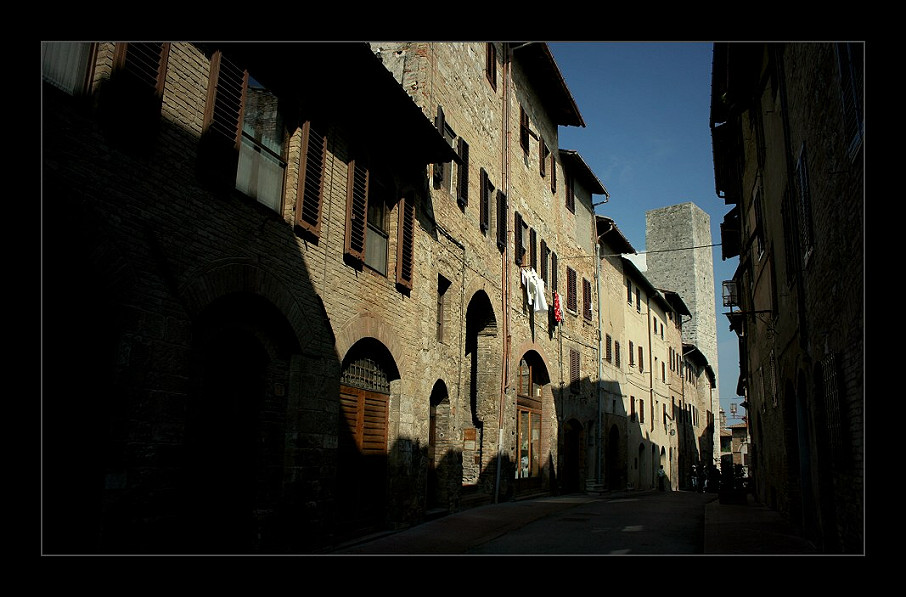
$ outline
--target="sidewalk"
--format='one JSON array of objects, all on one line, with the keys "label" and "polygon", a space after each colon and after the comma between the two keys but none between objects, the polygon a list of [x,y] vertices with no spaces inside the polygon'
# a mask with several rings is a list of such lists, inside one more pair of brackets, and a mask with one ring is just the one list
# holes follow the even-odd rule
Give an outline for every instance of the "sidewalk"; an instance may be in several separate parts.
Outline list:
[{"label": "sidewalk", "polygon": [[765,555],[814,555],[818,553],[814,546],[807,540],[794,532],[792,526],[777,511],[756,502],[751,494],[747,494],[747,504],[722,504],[716,499],[705,506],[705,520],[704,553],[710,555],[738,555],[742,554]]},{"label": "sidewalk", "polygon": [[[480,545],[541,518],[584,503],[600,500],[602,496],[595,494],[573,494],[562,496],[542,496],[525,500],[480,506],[432,520],[398,532],[389,532],[360,538],[328,552],[332,554],[371,554],[378,553],[386,555],[415,554],[426,555],[449,554],[464,554],[473,546]],[[771,555],[816,554],[815,548],[805,539],[796,535],[790,526],[778,512],[756,502],[750,494],[746,505],[721,504],[714,493],[714,499],[705,505],[704,522],[704,555],[733,555],[748,554]],[[624,497],[632,492],[615,492],[607,495],[608,500]]]}]

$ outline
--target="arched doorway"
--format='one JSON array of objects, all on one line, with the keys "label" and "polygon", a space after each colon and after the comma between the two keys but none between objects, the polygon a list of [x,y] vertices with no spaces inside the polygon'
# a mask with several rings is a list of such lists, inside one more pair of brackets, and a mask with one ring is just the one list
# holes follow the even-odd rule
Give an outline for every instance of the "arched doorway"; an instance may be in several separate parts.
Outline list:
[{"label": "arched doorway", "polygon": [[450,485],[454,470],[453,464],[455,457],[450,435],[450,403],[446,385],[442,380],[438,380],[433,387],[430,399],[430,415],[429,426],[427,492],[426,504],[428,509],[447,508],[450,501]]},{"label": "arched doorway", "polygon": [[500,372],[500,347],[496,344],[497,322],[489,297],[484,291],[477,291],[469,302],[466,314],[465,356],[469,369],[467,384],[471,426],[463,429],[462,485],[472,491],[493,492],[496,462],[493,456],[497,449],[497,426],[499,421],[500,391],[501,387]]},{"label": "arched doorway", "polygon": [[520,359],[516,376],[516,433],[515,476],[517,493],[542,489],[542,438],[541,423],[543,415],[543,388],[549,381],[547,370],[538,352],[529,351]]},{"label": "arched doorway", "polygon": [[286,403],[283,388],[288,386],[290,355],[298,351],[298,344],[287,321],[273,305],[261,297],[245,293],[236,293],[216,300],[197,317],[193,327],[192,372],[192,394],[188,402],[185,443],[185,520],[181,532],[186,532],[185,549],[210,553],[248,553],[258,551],[266,540],[267,512],[273,512],[282,494],[282,476],[270,472],[282,469],[285,444]]},{"label": "arched doorway", "polygon": [[383,525],[387,501],[387,469],[389,440],[388,433],[390,413],[391,381],[400,377],[389,350],[376,340],[367,338],[356,343],[343,360],[340,384],[340,417],[338,433],[337,496],[340,518],[340,528],[345,532],[356,534]]}]

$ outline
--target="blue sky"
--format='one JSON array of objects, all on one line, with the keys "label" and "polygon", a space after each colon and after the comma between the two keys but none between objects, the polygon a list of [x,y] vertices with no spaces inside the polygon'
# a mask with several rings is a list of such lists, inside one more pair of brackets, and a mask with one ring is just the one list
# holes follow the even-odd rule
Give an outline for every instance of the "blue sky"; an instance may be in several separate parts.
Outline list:
[{"label": "blue sky", "polygon": [[[691,201],[710,215],[712,243],[721,243],[719,224],[730,208],[716,195],[709,124],[712,56],[713,44],[693,42],[550,42],[549,46],[587,127],[560,127],[559,143],[561,148],[577,150],[610,193],[610,201],[597,207],[597,213],[611,217],[637,251],[645,251],[645,213],[649,210]],[[730,418],[730,404],[743,401],[735,394],[739,371],[738,337],[730,330],[721,298],[721,282],[732,278],[739,259],[722,260],[720,246],[714,246],[713,253],[718,343],[718,374],[721,404],[731,424],[739,421]]]}]

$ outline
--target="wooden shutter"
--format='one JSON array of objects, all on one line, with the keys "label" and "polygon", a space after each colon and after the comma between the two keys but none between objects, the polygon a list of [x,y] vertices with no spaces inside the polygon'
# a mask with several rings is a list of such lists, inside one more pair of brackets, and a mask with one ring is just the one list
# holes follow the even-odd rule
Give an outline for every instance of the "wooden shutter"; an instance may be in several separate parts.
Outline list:
[{"label": "wooden shutter", "polygon": [[575,203],[574,188],[573,177],[567,174],[566,179],[565,193],[566,195],[565,202],[567,208],[570,212],[575,213]]},{"label": "wooden shutter", "polygon": [[549,282],[548,277],[548,257],[549,249],[547,248],[546,241],[542,239],[540,243],[540,254],[541,260],[539,273],[541,278],[546,284]]},{"label": "wooden shutter", "polygon": [[552,193],[556,194],[557,184],[556,161],[554,157],[554,153],[551,151],[550,158],[550,175],[551,189]]},{"label": "wooden shutter", "polygon": [[457,186],[457,199],[460,205],[464,206],[468,204],[468,176],[469,146],[461,137],[458,140],[458,152],[461,162],[458,167]]},{"label": "wooden shutter", "polygon": [[297,196],[296,215],[296,224],[318,237],[320,232],[321,216],[323,201],[323,176],[325,165],[327,139],[320,127],[309,122],[305,122],[303,128],[302,155],[300,161],[300,172]]},{"label": "wooden shutter", "polygon": [[529,152],[529,118],[523,107],[520,105],[520,144],[524,152]]},{"label": "wooden shutter", "polygon": [[536,231],[531,227],[529,238],[530,264],[531,268],[537,270],[537,266]]},{"label": "wooden shutter", "polygon": [[211,62],[211,73],[205,119],[204,130],[208,130],[229,142],[238,150],[241,137],[241,125],[243,117],[248,80],[248,73],[226,58],[218,51],[213,56]]},{"label": "wooden shutter", "polygon": [[341,413],[342,418],[355,442],[356,447],[361,455],[385,455],[387,451],[387,432],[389,417],[389,396],[382,394],[357,388],[341,385],[340,397]]},{"label": "wooden shutter", "polygon": [[[441,188],[443,182],[445,171],[445,166],[443,162],[434,163],[433,174],[433,180],[435,188]],[[445,119],[442,107],[438,104],[435,123],[438,132],[441,137],[445,139]]]},{"label": "wooden shutter", "polygon": [[567,308],[572,311],[577,311],[577,279],[575,270],[571,268],[567,267]]},{"label": "wooden shutter", "polygon": [[480,227],[483,232],[485,232],[489,229],[490,217],[490,194],[489,190],[490,186],[487,173],[482,167],[480,173]]},{"label": "wooden shutter", "polygon": [[497,245],[499,250],[503,251],[506,247],[507,227],[507,215],[508,209],[507,205],[506,194],[499,190],[497,192]]},{"label": "wooden shutter", "polygon": [[396,272],[397,283],[411,290],[413,286],[414,254],[415,210],[415,196],[413,192],[408,192],[399,202]]},{"label": "wooden shutter", "polygon": [[520,212],[514,212],[514,247],[515,263],[521,265],[523,264],[523,255],[522,232],[522,218]]},{"label": "wooden shutter", "polygon": [[360,262],[364,262],[367,219],[367,208],[369,181],[369,171],[359,160],[353,159],[348,163],[346,229],[345,236],[345,253]]},{"label": "wooden shutter", "polygon": [[583,314],[585,319],[590,320],[592,319],[592,312],[591,299],[592,301],[591,284],[587,279],[583,279]]},{"label": "wooden shutter", "polygon": [[570,388],[573,393],[579,393],[580,375],[580,353],[574,349],[570,349]]}]

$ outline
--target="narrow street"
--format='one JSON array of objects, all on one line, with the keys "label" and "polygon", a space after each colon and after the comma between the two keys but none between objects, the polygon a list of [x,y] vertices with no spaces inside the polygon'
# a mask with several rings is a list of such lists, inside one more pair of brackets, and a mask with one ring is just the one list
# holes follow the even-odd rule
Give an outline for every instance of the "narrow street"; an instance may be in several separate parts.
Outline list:
[{"label": "narrow street", "polygon": [[717,494],[647,491],[643,492],[622,492],[602,496],[581,494],[546,497],[479,507],[421,524],[400,532],[378,537],[339,549],[336,554],[410,555],[433,554],[459,554],[480,555],[499,554],[545,555],[704,554],[705,505],[717,501]]},{"label": "narrow street", "polygon": [[539,519],[482,545],[469,549],[468,554],[543,554],[547,555],[610,554],[702,554],[704,541],[704,504],[716,499],[716,495],[685,492],[638,492],[632,496],[596,499]]}]

